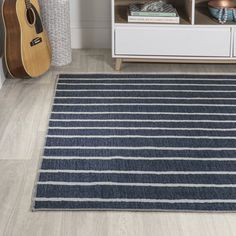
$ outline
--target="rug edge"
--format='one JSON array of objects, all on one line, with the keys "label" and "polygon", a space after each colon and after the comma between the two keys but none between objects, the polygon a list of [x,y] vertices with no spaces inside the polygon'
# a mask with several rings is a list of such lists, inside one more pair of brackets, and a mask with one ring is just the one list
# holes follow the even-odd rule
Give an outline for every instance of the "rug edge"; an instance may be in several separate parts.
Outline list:
[{"label": "rug edge", "polygon": [[31,198],[31,202],[30,207],[31,211],[34,212],[36,211],[35,204],[36,201],[35,201],[37,193],[37,184],[39,181],[40,174],[40,170],[42,166],[44,153],[44,150],[46,143],[47,138],[46,137],[47,134],[49,129],[49,122],[51,114],[53,109],[53,105],[56,93],[56,89],[58,82],[60,74],[58,72],[56,75],[54,87],[53,96],[50,102],[50,108],[49,113],[47,119],[47,127],[46,134],[44,138],[44,144],[40,152],[41,153],[37,163],[37,171],[36,176],[34,182]]}]

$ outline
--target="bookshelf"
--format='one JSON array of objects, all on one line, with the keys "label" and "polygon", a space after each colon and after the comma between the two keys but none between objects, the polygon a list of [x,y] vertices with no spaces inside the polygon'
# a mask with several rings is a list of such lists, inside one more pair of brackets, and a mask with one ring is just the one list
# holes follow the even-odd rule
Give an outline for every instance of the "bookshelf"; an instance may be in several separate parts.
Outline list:
[{"label": "bookshelf", "polygon": [[[127,6],[117,6],[115,9],[115,23],[124,23],[122,24],[128,23],[127,14]],[[181,6],[178,10],[178,13],[180,17],[180,24],[190,24],[191,22],[189,20],[184,8],[182,7]],[[129,23],[129,24],[133,24],[131,23]],[[139,23],[142,24],[144,23]]]},{"label": "bookshelf", "polygon": [[116,69],[120,71],[122,62],[134,61],[169,62],[202,63],[236,63],[236,23],[232,22],[221,25],[209,13],[207,5],[208,1],[204,0],[169,0],[168,3],[170,3],[176,8],[180,18],[180,24],[174,24],[139,23],[128,23],[128,7],[130,3],[143,3],[146,1],[140,0],[112,0],[112,55],[116,60]]}]

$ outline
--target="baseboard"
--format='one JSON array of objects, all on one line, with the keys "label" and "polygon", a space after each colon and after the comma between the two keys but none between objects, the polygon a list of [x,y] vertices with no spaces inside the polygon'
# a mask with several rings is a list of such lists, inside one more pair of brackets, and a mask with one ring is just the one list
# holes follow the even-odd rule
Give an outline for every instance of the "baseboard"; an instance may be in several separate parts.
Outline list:
[{"label": "baseboard", "polygon": [[6,78],[4,73],[3,66],[3,60],[4,59],[0,58],[0,90]]},{"label": "baseboard", "polygon": [[111,48],[111,29],[109,28],[72,28],[71,31],[72,44],[72,48]]}]

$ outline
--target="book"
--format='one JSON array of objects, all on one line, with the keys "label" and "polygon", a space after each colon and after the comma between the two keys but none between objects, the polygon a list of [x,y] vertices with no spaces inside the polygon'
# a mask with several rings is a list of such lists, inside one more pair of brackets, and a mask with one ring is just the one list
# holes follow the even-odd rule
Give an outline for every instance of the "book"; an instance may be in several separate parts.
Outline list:
[{"label": "book", "polygon": [[176,17],[178,14],[176,10],[172,5],[168,4],[163,5],[163,7],[162,11],[141,11],[143,4],[130,4],[129,7],[129,11],[131,16],[135,16],[150,17]]},{"label": "book", "polygon": [[176,13],[160,12],[130,12],[130,15],[133,16],[153,17],[176,17]]},{"label": "book", "polygon": [[133,16],[129,15],[128,18],[128,22],[133,23],[164,23],[175,24],[179,24],[180,22],[180,18],[179,16],[173,17],[149,17]]}]

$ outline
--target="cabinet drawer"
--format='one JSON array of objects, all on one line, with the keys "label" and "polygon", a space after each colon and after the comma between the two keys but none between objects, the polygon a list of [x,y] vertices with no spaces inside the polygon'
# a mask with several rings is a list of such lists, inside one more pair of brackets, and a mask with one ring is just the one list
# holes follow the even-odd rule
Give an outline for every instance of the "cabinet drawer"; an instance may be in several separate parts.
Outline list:
[{"label": "cabinet drawer", "polygon": [[117,27],[115,30],[115,54],[119,55],[162,56],[200,56],[204,57],[205,56],[226,57],[230,56],[230,44],[231,32],[230,28],[196,27],[186,28],[166,26],[166,27]]}]

